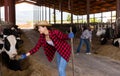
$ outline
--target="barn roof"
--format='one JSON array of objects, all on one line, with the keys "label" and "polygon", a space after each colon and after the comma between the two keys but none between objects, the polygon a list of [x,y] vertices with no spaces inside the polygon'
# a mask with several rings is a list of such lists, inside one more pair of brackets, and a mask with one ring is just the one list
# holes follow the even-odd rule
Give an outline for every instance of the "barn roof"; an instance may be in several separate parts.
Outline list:
[{"label": "barn roof", "polygon": [[[63,11],[66,12],[72,13],[76,15],[82,15],[86,14],[87,10],[87,0],[15,0],[17,4],[18,3],[26,2],[41,6],[44,6],[57,9],[60,10],[61,10],[61,7]],[[105,12],[110,11],[116,10],[116,4],[117,0],[90,0],[90,13],[89,11],[90,14],[95,13]],[[0,6],[3,6],[4,0],[0,0]],[[71,4],[71,2],[73,7],[72,11],[70,7]]]}]

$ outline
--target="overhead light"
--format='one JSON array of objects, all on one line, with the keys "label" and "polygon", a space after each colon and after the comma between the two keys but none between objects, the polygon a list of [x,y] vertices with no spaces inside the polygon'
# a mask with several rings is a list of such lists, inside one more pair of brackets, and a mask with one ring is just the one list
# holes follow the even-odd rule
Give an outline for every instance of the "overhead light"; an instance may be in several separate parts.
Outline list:
[{"label": "overhead light", "polygon": [[30,0],[24,0],[32,3],[38,3],[36,1]]}]

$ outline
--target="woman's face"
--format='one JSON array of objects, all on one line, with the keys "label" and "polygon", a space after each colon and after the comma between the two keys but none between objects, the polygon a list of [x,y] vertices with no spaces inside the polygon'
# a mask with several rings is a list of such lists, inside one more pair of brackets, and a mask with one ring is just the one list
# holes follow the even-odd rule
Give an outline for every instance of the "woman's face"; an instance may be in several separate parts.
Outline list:
[{"label": "woman's face", "polygon": [[41,26],[38,26],[38,32],[39,30],[40,34],[44,34],[45,30],[45,27]]}]

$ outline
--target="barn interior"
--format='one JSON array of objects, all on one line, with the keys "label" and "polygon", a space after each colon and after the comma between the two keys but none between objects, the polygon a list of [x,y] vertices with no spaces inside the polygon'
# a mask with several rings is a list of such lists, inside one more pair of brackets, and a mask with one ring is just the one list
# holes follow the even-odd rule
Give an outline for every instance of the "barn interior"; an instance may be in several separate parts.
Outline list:
[{"label": "barn interior", "polygon": [[[116,47],[112,45],[113,38],[112,40],[112,38],[108,40],[108,41],[105,45],[101,45],[100,42],[100,37],[97,37],[96,34],[98,27],[106,28],[109,27],[114,27],[114,34],[116,35],[120,33],[120,0],[0,0],[0,26],[3,26],[8,27],[12,25],[17,25],[19,26],[21,31],[22,31],[22,35],[21,37],[24,41],[23,45],[21,47],[18,51],[19,54],[25,53],[32,49],[35,45],[36,44],[39,37],[39,33],[34,28],[34,24],[40,21],[45,20],[49,22],[49,23],[53,25],[52,27],[60,30],[65,33],[69,32],[70,27],[75,27],[77,31],[73,40],[73,52],[75,52],[77,49],[80,40],[81,30],[82,26],[86,25],[87,26],[94,26],[93,37],[91,45],[91,55],[86,55],[85,53],[86,47],[87,46],[83,45],[82,50],[79,56],[74,53],[74,68],[73,67],[72,59],[73,57],[72,55],[71,57],[66,70],[67,76],[118,76],[120,75],[119,71],[120,71],[119,65],[120,67],[120,47]],[[37,53],[32,56],[31,56],[26,59],[21,61],[22,69],[21,71],[14,71],[7,68],[1,62],[0,67],[0,76],[58,76],[56,61],[56,57],[51,63],[47,61],[47,59],[44,54],[44,52],[42,48],[40,48],[40,49]],[[30,24],[25,25],[21,25],[17,24],[16,14],[17,14],[16,10],[17,10],[15,5],[20,4],[22,3],[26,3],[36,6],[32,8],[38,11],[33,11],[33,22],[31,26],[29,26]],[[103,13],[105,12],[109,12],[110,18],[109,16],[108,21],[104,22],[104,17]],[[65,12],[69,13],[70,17],[68,21],[64,21],[64,12]],[[60,20],[57,20],[57,14],[59,11]],[[4,18],[2,14],[2,9],[4,6]],[[100,15],[98,16],[100,17],[96,17],[96,14]],[[70,40],[68,40],[69,44],[71,44]],[[99,21],[96,20],[96,18],[99,18]],[[115,14],[112,14],[114,10]],[[76,19],[74,19],[74,16],[76,16]],[[108,72],[108,69],[112,69],[110,70]],[[22,10],[23,9],[24,11],[24,8],[20,9]],[[84,17],[85,15],[85,19],[84,21]],[[86,73],[87,70],[87,75]]]}]

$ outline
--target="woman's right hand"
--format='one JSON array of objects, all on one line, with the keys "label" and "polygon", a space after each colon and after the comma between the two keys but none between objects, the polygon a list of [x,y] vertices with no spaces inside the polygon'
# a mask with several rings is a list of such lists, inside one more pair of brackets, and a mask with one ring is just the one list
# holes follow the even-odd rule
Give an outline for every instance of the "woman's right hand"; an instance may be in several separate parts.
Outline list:
[{"label": "woman's right hand", "polygon": [[22,60],[26,58],[27,58],[26,54],[20,54],[22,55],[17,55],[15,58],[15,60]]}]

